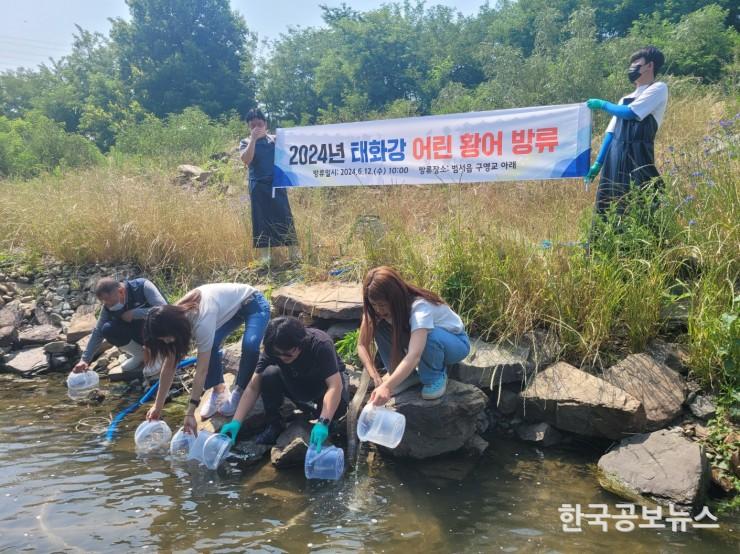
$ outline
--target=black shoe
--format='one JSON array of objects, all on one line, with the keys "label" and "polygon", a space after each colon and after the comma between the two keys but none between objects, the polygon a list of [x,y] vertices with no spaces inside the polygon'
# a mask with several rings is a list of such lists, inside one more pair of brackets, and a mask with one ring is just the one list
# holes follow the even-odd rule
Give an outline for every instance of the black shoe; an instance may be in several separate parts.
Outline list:
[{"label": "black shoe", "polygon": [[273,422],[268,424],[266,428],[255,437],[255,441],[257,444],[272,445],[276,443],[278,437],[282,433],[283,429],[281,424],[277,422]]}]

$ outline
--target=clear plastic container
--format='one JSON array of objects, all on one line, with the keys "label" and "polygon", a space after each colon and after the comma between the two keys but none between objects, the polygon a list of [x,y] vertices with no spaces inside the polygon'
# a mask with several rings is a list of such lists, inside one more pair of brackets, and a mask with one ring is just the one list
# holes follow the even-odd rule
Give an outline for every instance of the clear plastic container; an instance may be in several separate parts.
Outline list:
[{"label": "clear plastic container", "polygon": [[203,444],[202,461],[205,466],[211,470],[216,470],[222,462],[228,455],[231,448],[231,439],[228,437],[219,433],[211,435]]},{"label": "clear plastic container", "polygon": [[357,425],[357,435],[360,440],[364,442],[368,441],[389,448],[395,448],[401,441],[405,430],[406,420],[404,415],[384,407],[375,406],[368,402],[361,412]]},{"label": "clear plastic container", "polygon": [[197,436],[191,445],[187,460],[195,460],[201,463],[204,463],[204,448],[205,442],[214,434],[206,430],[199,430]]},{"label": "clear plastic container", "polygon": [[86,397],[89,393],[97,388],[99,384],[99,376],[95,371],[90,370],[77,373],[73,372],[69,374],[67,379],[68,395],[72,400],[78,400]]},{"label": "clear plastic container", "polygon": [[193,443],[195,442],[196,438],[193,434],[185,432],[182,426],[173,436],[170,445],[170,453],[174,460],[185,460],[187,459]]},{"label": "clear plastic container", "polygon": [[314,447],[310,447],[307,452],[304,463],[304,472],[307,479],[314,479],[337,480],[342,477],[344,470],[344,453],[342,449],[334,446],[325,446],[318,452]]},{"label": "clear plastic container", "polygon": [[167,423],[161,420],[154,420],[152,421],[145,421],[140,424],[136,430],[134,438],[137,452],[141,454],[148,454],[157,453],[161,451],[166,451],[172,437],[172,433]]}]

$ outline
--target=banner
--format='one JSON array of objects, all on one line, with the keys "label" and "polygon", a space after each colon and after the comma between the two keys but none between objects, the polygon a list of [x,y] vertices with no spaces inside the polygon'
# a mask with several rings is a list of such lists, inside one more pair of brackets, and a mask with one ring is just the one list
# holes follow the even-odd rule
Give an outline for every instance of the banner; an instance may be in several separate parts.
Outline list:
[{"label": "banner", "polygon": [[591,135],[591,113],[584,103],[491,111],[277,129],[273,187],[297,187],[455,183],[536,180],[581,177],[587,173],[589,166]]}]

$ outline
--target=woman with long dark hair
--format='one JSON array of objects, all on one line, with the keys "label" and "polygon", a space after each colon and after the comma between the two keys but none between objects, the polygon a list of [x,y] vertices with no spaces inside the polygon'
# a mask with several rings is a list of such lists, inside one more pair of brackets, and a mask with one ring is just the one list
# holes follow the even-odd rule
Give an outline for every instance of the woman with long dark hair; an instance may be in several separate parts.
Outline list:
[{"label": "woman with long dark hair", "polygon": [[[422,398],[430,400],[442,397],[446,391],[447,381],[447,367],[464,359],[470,351],[470,342],[461,319],[437,294],[406,282],[394,268],[382,266],[370,270],[363,281],[363,311],[358,348],[358,355],[376,385],[369,401],[376,405],[384,405],[392,395],[420,381],[422,385]],[[385,378],[381,378],[371,353],[371,344],[374,340],[388,374]]]},{"label": "woman with long dark hair", "polygon": [[[144,328],[145,354],[147,358],[164,360],[155,404],[147,414],[147,419],[158,419],[174,377],[176,364],[187,354],[192,338],[197,348],[196,370],[184,423],[185,431],[196,433],[195,409],[199,406],[202,393],[205,389],[213,388],[210,398],[201,408],[201,418],[208,418],[217,413],[227,416],[234,414],[242,393],[253,374],[259,355],[261,342],[270,317],[270,305],[261,293],[250,285],[235,283],[218,283],[203,285],[189,292],[174,305],[159,306],[149,311]],[[242,339],[242,350],[235,388],[229,394],[223,379],[223,371],[219,349],[224,340],[242,324],[246,326]]]}]

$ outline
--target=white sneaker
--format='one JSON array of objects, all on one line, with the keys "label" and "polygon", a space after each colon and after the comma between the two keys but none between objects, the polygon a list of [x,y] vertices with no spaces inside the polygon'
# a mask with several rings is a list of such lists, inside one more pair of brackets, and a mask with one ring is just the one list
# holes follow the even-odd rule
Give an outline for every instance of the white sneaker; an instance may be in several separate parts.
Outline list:
[{"label": "white sneaker", "polygon": [[233,416],[240,401],[243,392],[240,387],[235,387],[231,392],[228,400],[222,404],[219,410],[220,414],[228,417]]},{"label": "white sneaker", "polygon": [[220,393],[212,391],[207,400],[201,407],[200,414],[202,419],[208,419],[217,413],[222,405],[229,400],[228,392],[226,388]]},{"label": "white sneaker", "polygon": [[139,369],[143,363],[144,359],[144,353],[143,346],[133,340],[126,345],[118,348],[118,349],[131,356],[121,364],[121,370],[124,372],[133,371]]}]

